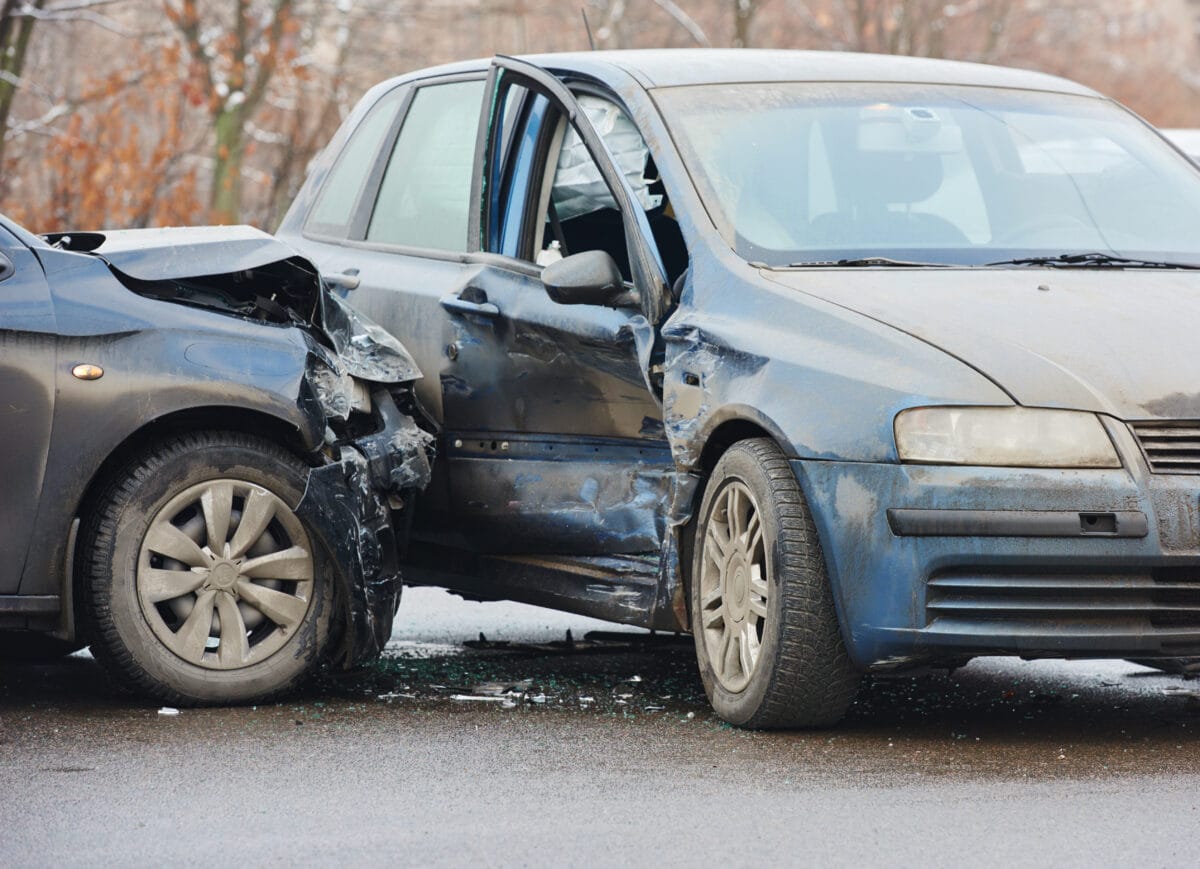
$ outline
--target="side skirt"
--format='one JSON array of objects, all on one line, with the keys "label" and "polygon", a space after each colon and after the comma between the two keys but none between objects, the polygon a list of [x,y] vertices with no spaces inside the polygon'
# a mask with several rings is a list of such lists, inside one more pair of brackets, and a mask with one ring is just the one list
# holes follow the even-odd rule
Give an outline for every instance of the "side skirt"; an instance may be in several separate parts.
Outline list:
[{"label": "side skirt", "polygon": [[437,586],[477,600],[510,600],[649,629],[669,631],[683,630],[673,610],[658,605],[662,555],[656,552],[642,554],[581,556],[549,555],[482,555],[449,548],[415,543],[410,547],[408,560],[402,569],[405,584]]}]

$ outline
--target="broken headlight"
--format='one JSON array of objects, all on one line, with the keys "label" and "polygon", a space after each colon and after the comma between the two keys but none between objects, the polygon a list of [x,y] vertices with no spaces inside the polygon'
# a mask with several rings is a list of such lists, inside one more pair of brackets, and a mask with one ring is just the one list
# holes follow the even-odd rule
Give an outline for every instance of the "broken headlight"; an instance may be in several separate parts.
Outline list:
[{"label": "broken headlight", "polygon": [[1115,448],[1098,416],[1087,412],[1016,407],[922,407],[903,411],[895,417],[895,434],[898,453],[901,461],[913,463],[1013,467],[1086,468],[1120,468],[1121,463]]},{"label": "broken headlight", "polygon": [[338,370],[315,356],[310,356],[308,364],[308,377],[321,408],[329,419],[347,420],[352,412],[370,413],[371,409],[370,390],[368,384],[342,371]]}]

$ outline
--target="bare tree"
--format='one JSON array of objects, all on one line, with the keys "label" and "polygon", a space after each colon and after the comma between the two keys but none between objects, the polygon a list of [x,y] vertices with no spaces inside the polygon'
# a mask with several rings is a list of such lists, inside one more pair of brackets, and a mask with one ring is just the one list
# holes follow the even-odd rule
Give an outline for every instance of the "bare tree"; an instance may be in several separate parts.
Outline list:
[{"label": "bare tree", "polygon": [[37,18],[28,12],[32,8],[41,8],[46,0],[34,0],[30,3],[19,0],[4,0],[0,10],[0,161],[3,157],[4,143],[13,104],[21,79],[30,41]]},{"label": "bare tree", "polygon": [[163,0],[166,14],[181,36],[191,59],[192,76],[199,80],[206,93],[206,104],[214,134],[214,157],[210,201],[213,221],[232,224],[240,219],[243,163],[247,141],[247,124],[263,103],[271,80],[285,57],[285,36],[289,35],[293,0],[230,0],[223,16],[215,15],[207,23],[203,20],[198,0],[180,0],[179,5]]},{"label": "bare tree", "polygon": [[733,0],[734,26],[733,46],[740,48],[750,47],[751,43],[750,38],[751,25],[756,11],[756,0]]}]

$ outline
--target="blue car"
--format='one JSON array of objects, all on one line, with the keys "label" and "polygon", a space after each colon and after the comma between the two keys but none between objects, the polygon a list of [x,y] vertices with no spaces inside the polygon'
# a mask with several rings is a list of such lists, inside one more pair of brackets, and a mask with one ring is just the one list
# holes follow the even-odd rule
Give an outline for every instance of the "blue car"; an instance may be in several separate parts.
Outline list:
[{"label": "blue car", "polygon": [[405,583],[443,586],[473,599],[516,599],[659,630],[692,632],[703,682],[718,716],[744,727],[827,726],[843,717],[863,674],[1000,654],[1076,658],[1123,657],[1167,666],[1200,653],[1200,179],[1197,168],[1136,115],[1085,87],[1044,74],[963,63],[865,55],[750,51],[645,51],[492,58],[425,70],[380,83],[363,98],[318,161],[278,233],[342,285],[353,305],[402,340],[423,373],[415,394],[440,431],[432,482],[417,502],[404,563]]}]

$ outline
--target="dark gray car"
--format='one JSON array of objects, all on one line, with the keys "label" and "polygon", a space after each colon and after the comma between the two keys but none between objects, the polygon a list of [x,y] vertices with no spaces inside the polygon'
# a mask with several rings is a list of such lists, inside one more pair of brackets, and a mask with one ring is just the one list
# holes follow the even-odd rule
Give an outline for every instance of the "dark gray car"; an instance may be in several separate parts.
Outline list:
[{"label": "dark gray car", "polygon": [[324,658],[348,667],[375,656],[388,638],[398,596],[395,528],[402,502],[428,479],[427,436],[416,424],[411,384],[421,374],[398,342],[329,294],[311,265],[272,237],[246,227],[69,234],[39,239],[0,217],[0,479],[0,652],[27,656],[69,651],[87,644],[119,683],[172,703],[246,702],[286,691]]},{"label": "dark gray car", "polygon": [[750,726],[830,724],[842,715],[862,673],[999,653],[1030,656],[1170,658],[1200,654],[1200,368],[1193,353],[1200,314],[1200,178],[1195,167],[1134,115],[1083,86],[1032,72],[905,58],[783,52],[664,51],[499,58],[422,71],[380,84],[361,101],[317,164],[279,232],[325,270],[360,281],[353,302],[403,340],[426,375],[415,390],[443,429],[434,480],[418,505],[405,581],[442,585],[477,598],[509,597],[653,628],[694,631],[702,679],[720,716]]}]

